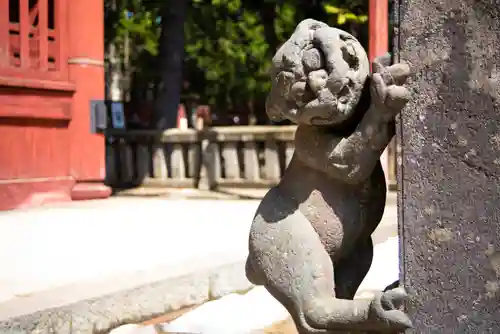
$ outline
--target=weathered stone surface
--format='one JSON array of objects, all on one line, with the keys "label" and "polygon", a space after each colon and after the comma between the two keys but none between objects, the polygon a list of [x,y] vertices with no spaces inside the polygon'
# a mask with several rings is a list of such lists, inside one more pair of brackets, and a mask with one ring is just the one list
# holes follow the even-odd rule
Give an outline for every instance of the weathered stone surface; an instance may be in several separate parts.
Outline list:
[{"label": "weathered stone surface", "polygon": [[[229,264],[179,277],[138,287],[99,298],[84,301],[54,309],[48,309],[35,313],[16,318],[0,321],[0,334],[11,334],[44,333],[48,331],[59,334],[70,333],[71,328],[75,333],[88,334],[106,331],[121,323],[128,322],[137,322],[187,306],[201,304],[211,299],[222,297],[233,292],[245,291],[251,288],[252,284],[246,280],[243,274],[244,270],[244,262]],[[120,329],[124,331],[129,328],[134,331],[133,325]],[[149,328],[139,327],[141,331],[152,330]]]},{"label": "weathered stone surface", "polygon": [[393,333],[410,327],[411,323],[407,316],[398,309],[406,295],[403,289],[392,289],[366,300],[352,300],[371,265],[373,254],[372,234],[382,218],[386,194],[385,178],[379,160],[380,155],[394,135],[394,119],[409,99],[409,93],[403,86],[409,73],[409,66],[402,64],[388,65],[389,57],[378,59],[373,65],[374,74],[369,75],[368,57],[361,45],[352,35],[314,20],[304,20],[299,24],[291,37],[277,52],[273,59],[272,86],[266,105],[266,111],[272,120],[286,118],[298,124],[295,140],[295,151],[280,183],[268,192],[261,203],[254,218],[249,237],[249,255],[246,267],[247,278],[255,284],[264,285],[272,295],[288,309],[300,334],[319,333],[376,331],[383,333]]},{"label": "weathered stone surface", "polygon": [[209,297],[212,299],[221,297],[234,292],[243,292],[252,288],[253,286],[242,273],[244,273],[245,265],[243,262],[236,262],[236,263],[218,267],[211,271],[209,283]]},{"label": "weathered stone surface", "polygon": [[47,309],[31,314],[6,320],[0,322],[0,334],[44,334],[48,332],[60,334],[72,333],[91,334],[105,332],[122,323],[131,322],[136,322],[177,309],[184,306],[201,304],[209,299],[209,275],[201,273],[195,276],[186,276],[155,283],[116,293],[111,295],[84,301],[54,309]]},{"label": "weathered stone surface", "polygon": [[409,63],[416,74],[410,81],[410,88],[415,97],[407,106],[401,117],[400,140],[403,150],[399,168],[400,208],[400,220],[403,249],[401,269],[405,286],[412,297],[407,308],[415,327],[414,333],[500,333],[500,226],[499,221],[500,179],[500,1],[434,0],[399,0],[394,9],[399,22],[399,33],[395,39],[399,58]]}]

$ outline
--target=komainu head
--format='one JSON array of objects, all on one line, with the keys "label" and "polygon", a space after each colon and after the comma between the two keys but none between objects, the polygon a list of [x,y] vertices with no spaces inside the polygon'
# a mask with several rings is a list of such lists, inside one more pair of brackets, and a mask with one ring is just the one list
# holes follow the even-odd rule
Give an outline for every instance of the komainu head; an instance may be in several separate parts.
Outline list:
[{"label": "komainu head", "polygon": [[267,100],[266,109],[268,116],[274,121],[288,119],[297,124],[305,124],[322,126],[337,125],[348,119],[354,111],[362,93],[365,82],[369,74],[369,62],[366,52],[359,42],[351,35],[341,30],[329,26],[321,22],[310,19],[306,19],[299,24],[289,40],[284,43],[274,56],[271,74],[272,88]]}]

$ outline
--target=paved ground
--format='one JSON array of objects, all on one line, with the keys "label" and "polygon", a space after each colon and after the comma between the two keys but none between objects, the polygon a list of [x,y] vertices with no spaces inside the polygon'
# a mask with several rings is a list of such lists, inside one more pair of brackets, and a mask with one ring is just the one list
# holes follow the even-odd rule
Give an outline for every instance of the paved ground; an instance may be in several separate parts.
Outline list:
[{"label": "paved ground", "polygon": [[[198,304],[238,291],[243,291],[252,287],[243,276],[243,267],[247,252],[248,231],[258,200],[175,200],[160,197],[151,198],[135,197],[123,197],[100,201],[91,201],[0,213],[0,333],[32,333],[33,328],[41,332],[57,325],[60,333],[65,332],[64,326],[71,324],[76,332],[83,334],[112,327],[124,322],[139,322],[185,306]],[[375,242],[381,245],[397,235],[395,206],[389,204],[383,221],[374,236]],[[373,267],[374,277],[392,277],[387,282],[397,275],[397,248],[384,253],[384,262]],[[382,281],[374,278],[366,287],[366,291],[382,285]],[[263,295],[257,290],[251,296],[258,301]],[[219,314],[230,314],[226,305]],[[57,316],[57,324],[46,322]],[[252,307],[244,311],[252,315]],[[239,309],[231,303],[229,309]]]},{"label": "paved ground", "polygon": [[[265,333],[278,333],[283,332],[289,334],[296,333],[293,325],[286,310],[260,286],[243,295],[230,295],[218,300],[207,303],[198,308],[183,315],[167,324],[161,326],[162,330],[168,333],[173,332],[217,334],[247,333],[268,328]],[[374,262],[370,271],[360,287],[356,298],[369,298],[373,296],[373,292],[381,290],[398,279],[398,241],[396,237],[392,237],[384,242],[375,246]]]},{"label": "paved ground", "polygon": [[[185,333],[222,334],[242,333],[283,334],[296,334],[296,330],[286,310],[260,286],[243,295],[233,294],[214,301],[209,302],[182,315],[172,321],[165,322],[161,321],[152,322],[157,325],[141,326],[133,325],[119,329],[115,334],[168,333],[180,332]],[[393,197],[388,205],[382,222],[373,237],[375,243],[374,258],[370,271],[360,287],[356,298],[370,298],[374,291],[380,291],[398,279],[399,272],[396,210]]]},{"label": "paved ground", "polygon": [[[150,186],[146,186],[116,191],[114,196],[121,197],[146,198],[158,198],[181,199],[200,199],[223,200],[260,200],[267,193],[268,189],[264,188],[242,188],[222,187],[214,191],[195,189],[182,189],[168,188],[168,189]],[[396,194],[393,192],[389,192],[387,201],[390,206],[396,203]]]},{"label": "paved ground", "polygon": [[223,200],[260,200],[267,193],[268,189],[266,188],[221,188],[215,191],[196,189],[183,189],[167,188],[169,189],[148,186],[122,190],[116,192],[114,196],[123,197],[129,197],[142,198],[147,197],[152,198],[157,197],[175,199],[200,199]]},{"label": "paved ground", "polygon": [[[39,326],[40,317],[50,317],[51,313],[29,316],[39,311],[60,308],[57,313],[66,315],[64,321],[75,323],[74,315],[78,315],[80,324],[98,323],[100,329],[124,321],[139,320],[182,307],[202,303],[213,297],[217,297],[235,291],[251,287],[242,274],[247,250],[248,229],[258,201],[177,200],[133,198],[114,198],[102,201],[93,201],[0,213],[0,332],[10,330],[12,326],[22,327]],[[88,324],[77,333],[86,334]],[[6,319],[19,318],[14,322]]]},{"label": "paved ground", "polygon": [[[132,334],[191,333],[216,334],[250,333],[255,334],[297,334],[295,327],[286,310],[261,287],[257,287],[242,295],[238,294],[232,294],[215,301],[212,301],[183,314],[173,320],[165,322],[158,321],[146,326],[136,325],[130,325],[122,327],[112,332],[112,334]],[[391,237],[375,246],[373,266],[362,284],[356,298],[370,298],[375,290],[381,290],[398,279],[398,241],[396,237]]]}]

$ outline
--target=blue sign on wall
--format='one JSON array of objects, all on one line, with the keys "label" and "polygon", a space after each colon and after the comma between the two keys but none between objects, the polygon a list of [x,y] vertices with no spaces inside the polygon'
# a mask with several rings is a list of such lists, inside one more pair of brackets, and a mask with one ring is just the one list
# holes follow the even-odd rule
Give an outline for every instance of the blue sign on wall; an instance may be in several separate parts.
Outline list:
[{"label": "blue sign on wall", "polygon": [[111,119],[113,128],[118,129],[125,129],[125,122],[124,107],[123,103],[119,102],[111,102]]}]

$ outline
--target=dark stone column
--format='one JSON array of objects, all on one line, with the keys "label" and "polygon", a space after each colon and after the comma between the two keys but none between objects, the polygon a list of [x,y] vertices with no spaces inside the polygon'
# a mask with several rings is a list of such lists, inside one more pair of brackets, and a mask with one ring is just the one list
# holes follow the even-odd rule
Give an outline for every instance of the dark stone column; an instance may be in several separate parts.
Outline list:
[{"label": "dark stone column", "polygon": [[500,52],[500,0],[446,0],[398,0],[394,7],[396,23],[395,40],[396,58],[409,63],[415,73],[409,85],[414,95],[401,117],[398,128],[402,153],[398,160],[400,227],[402,254],[401,268],[402,280],[411,297],[406,307],[415,325],[414,333],[500,333]]}]

